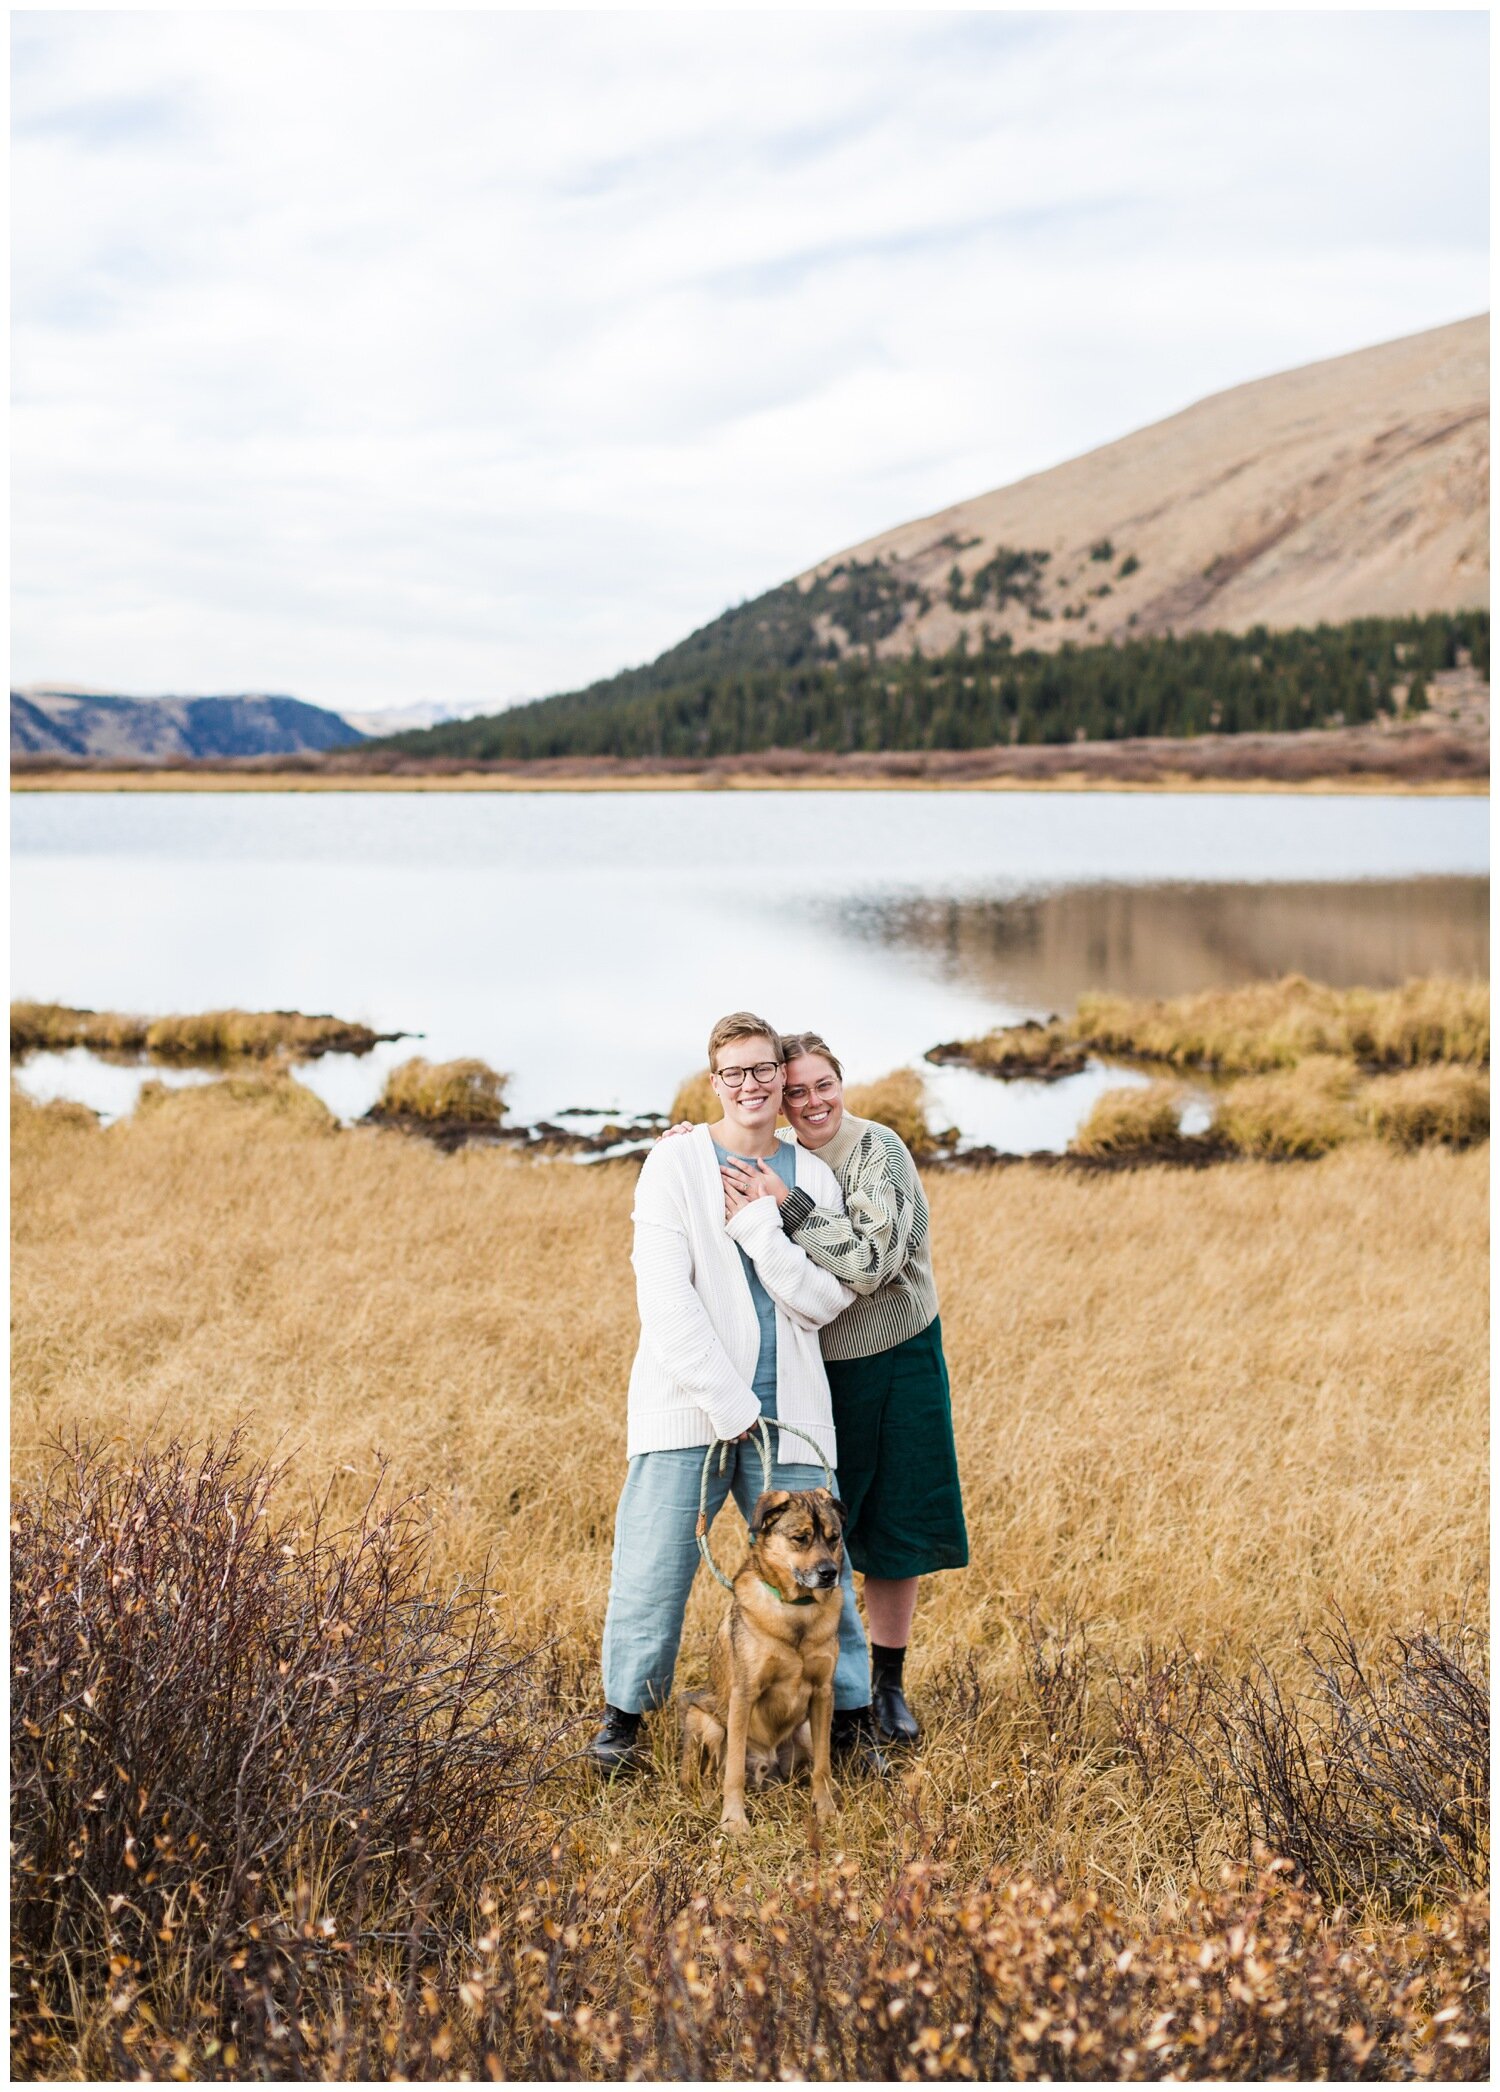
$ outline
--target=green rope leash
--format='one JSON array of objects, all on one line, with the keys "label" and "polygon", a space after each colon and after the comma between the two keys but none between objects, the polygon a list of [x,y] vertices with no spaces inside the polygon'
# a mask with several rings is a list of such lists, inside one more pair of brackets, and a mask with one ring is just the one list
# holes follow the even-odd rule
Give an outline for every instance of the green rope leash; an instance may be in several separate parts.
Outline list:
[{"label": "green rope leash", "polygon": [[[735,1441],[715,1439],[706,1449],[700,1480],[700,1498],[696,1529],[697,1545],[702,1559],[718,1582],[727,1590],[733,1591],[732,1581],[724,1575],[714,1560],[708,1542],[707,1496],[713,1455],[719,1449],[719,1473],[725,1473],[731,1448]],[[766,1419],[761,1417],[754,1428],[758,1442],[762,1471],[762,1494],[771,1488],[772,1461],[770,1447],[770,1431]],[[816,1438],[802,1428],[778,1419],[776,1428],[800,1438],[813,1447],[824,1470],[826,1487],[833,1489],[832,1469]]]}]

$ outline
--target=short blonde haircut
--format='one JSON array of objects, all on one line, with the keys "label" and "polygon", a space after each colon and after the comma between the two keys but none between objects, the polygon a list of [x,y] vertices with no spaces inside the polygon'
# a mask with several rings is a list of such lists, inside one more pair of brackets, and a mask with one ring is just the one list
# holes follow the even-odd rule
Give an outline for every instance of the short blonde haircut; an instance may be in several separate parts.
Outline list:
[{"label": "short blonde haircut", "polygon": [[825,1059],[832,1067],[839,1080],[843,1081],[843,1070],[840,1062],[822,1036],[812,1031],[783,1035],[781,1043],[784,1062],[788,1063],[802,1055],[815,1054]]},{"label": "short blonde haircut", "polygon": [[723,1047],[738,1040],[763,1037],[769,1041],[778,1064],[784,1062],[785,1056],[778,1032],[761,1018],[748,1011],[738,1011],[721,1018],[713,1027],[708,1040],[708,1065],[711,1072],[717,1072],[716,1055]]}]

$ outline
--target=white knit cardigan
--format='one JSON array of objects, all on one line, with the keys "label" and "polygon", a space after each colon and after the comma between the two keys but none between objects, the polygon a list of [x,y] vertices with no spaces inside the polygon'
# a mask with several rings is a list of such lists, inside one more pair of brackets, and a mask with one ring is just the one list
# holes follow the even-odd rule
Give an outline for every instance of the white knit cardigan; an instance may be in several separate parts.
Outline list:
[{"label": "white knit cardigan", "polygon": [[[783,1232],[775,1198],[756,1197],[726,1224],[719,1164],[710,1130],[701,1125],[689,1134],[661,1141],[649,1154],[640,1173],[633,1212],[635,1268],[641,1335],[629,1382],[627,1454],[707,1445],[716,1438],[733,1438],[754,1424],[761,1411],[751,1384],[759,1352],[759,1322],[738,1251],[742,1246],[776,1305],[778,1416],[812,1433],[833,1466],[837,1453],[829,1393],[817,1332],[855,1299],[853,1291],[815,1264]],[[844,1207],[838,1180],[814,1154],[796,1148],[794,1181],[821,1206]],[[779,1460],[816,1464],[814,1450],[793,1433],[778,1433]]]}]

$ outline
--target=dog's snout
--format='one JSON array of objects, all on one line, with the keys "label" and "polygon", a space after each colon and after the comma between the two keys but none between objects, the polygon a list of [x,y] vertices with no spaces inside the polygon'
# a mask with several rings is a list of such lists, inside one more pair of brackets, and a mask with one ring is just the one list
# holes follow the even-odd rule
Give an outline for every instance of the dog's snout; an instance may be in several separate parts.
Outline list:
[{"label": "dog's snout", "polygon": [[839,1578],[838,1566],[831,1561],[825,1561],[817,1566],[816,1574],[819,1588],[827,1588],[837,1583]]}]

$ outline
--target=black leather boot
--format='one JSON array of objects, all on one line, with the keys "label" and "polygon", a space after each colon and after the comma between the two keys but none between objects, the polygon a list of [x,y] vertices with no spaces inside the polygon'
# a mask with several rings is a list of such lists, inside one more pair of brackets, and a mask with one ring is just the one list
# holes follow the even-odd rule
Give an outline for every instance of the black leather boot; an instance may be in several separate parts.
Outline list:
[{"label": "black leather boot", "polygon": [[905,1650],[872,1645],[872,1713],[874,1726],[880,1742],[888,1747],[912,1748],[920,1741],[921,1730],[904,1697],[902,1678]]},{"label": "black leather boot", "polygon": [[890,1775],[891,1767],[879,1746],[871,1706],[856,1709],[834,1710],[830,1742],[830,1757],[833,1770],[846,1775],[855,1774],[884,1779]]},{"label": "black leather boot", "polygon": [[649,1762],[649,1750],[639,1734],[641,1715],[606,1705],[601,1726],[586,1748],[585,1755],[606,1778],[641,1769]]}]

